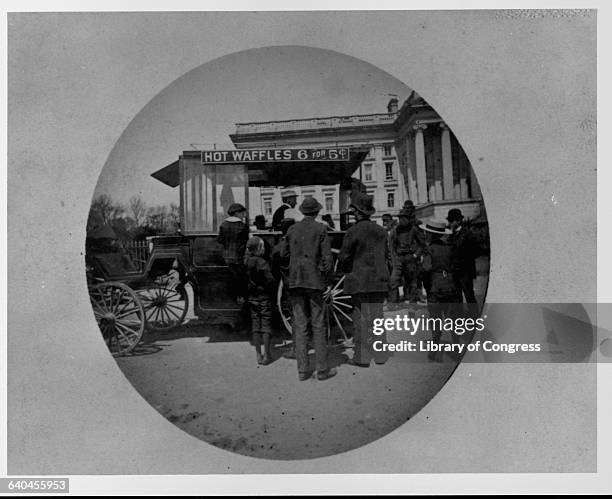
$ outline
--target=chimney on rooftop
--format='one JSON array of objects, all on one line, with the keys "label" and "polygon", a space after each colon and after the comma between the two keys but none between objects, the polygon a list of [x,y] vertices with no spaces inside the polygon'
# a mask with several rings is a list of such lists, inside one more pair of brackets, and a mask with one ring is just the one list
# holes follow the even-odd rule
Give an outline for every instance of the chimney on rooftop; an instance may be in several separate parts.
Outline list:
[{"label": "chimney on rooftop", "polygon": [[389,113],[396,113],[398,110],[398,105],[399,101],[397,97],[392,97],[389,101],[387,106],[388,112]]}]

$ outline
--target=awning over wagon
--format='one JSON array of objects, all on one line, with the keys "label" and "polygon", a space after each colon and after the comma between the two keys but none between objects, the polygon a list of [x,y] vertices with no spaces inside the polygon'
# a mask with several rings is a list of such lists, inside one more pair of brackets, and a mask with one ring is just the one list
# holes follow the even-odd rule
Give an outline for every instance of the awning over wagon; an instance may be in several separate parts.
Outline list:
[{"label": "awning over wagon", "polygon": [[[335,185],[350,177],[357,169],[368,154],[369,147],[358,148],[322,149],[296,149],[217,151],[184,151],[180,159],[153,173],[153,177],[171,187],[176,187],[180,184],[179,164],[181,159],[200,159],[203,164],[229,165],[244,164],[248,169],[249,186],[261,187],[266,186],[311,185]],[[339,150],[338,154],[328,152]]]}]

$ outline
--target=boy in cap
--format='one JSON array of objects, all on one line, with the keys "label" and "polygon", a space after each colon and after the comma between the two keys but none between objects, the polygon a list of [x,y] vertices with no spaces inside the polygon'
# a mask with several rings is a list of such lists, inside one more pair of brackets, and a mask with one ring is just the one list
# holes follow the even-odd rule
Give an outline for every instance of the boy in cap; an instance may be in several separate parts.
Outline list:
[{"label": "boy in cap", "polygon": [[[356,223],[347,230],[338,258],[338,268],[345,273],[344,292],[351,295],[353,307],[354,355],[349,364],[368,368],[373,357],[377,364],[384,364],[388,357],[387,353],[374,351],[372,347],[374,339],[372,332],[373,319],[383,317],[383,303],[389,289],[389,274],[390,256],[387,231],[369,219],[375,211],[372,195],[360,194],[353,199],[351,206]],[[385,336],[379,336],[380,341],[386,341]]]},{"label": "boy in cap", "polygon": [[[256,351],[258,364],[266,365],[272,362],[271,349],[271,336],[272,296],[275,283],[269,264],[263,257],[265,250],[264,241],[256,235],[248,240],[246,247],[245,264],[248,281],[248,302],[251,315],[252,338]],[[261,349],[263,340],[264,350],[263,356]]]},{"label": "boy in cap", "polygon": [[295,339],[298,372],[300,381],[308,379],[312,372],[308,365],[307,333],[310,325],[314,342],[317,378],[321,380],[325,380],[337,374],[336,368],[328,368],[325,310],[323,292],[328,286],[332,270],[332,258],[331,247],[326,226],[314,220],[323,206],[313,197],[309,197],[304,200],[299,208],[305,218],[290,227],[287,233],[285,245],[282,249],[282,259],[289,262],[289,268],[287,281],[291,306]]},{"label": "boy in cap", "polygon": [[234,298],[239,305],[244,304],[244,297],[246,293],[243,276],[244,272],[243,262],[246,244],[249,237],[249,229],[246,223],[246,208],[242,205],[238,203],[232,203],[228,209],[228,217],[220,224],[217,240],[223,247],[223,256],[231,274],[230,290]]}]

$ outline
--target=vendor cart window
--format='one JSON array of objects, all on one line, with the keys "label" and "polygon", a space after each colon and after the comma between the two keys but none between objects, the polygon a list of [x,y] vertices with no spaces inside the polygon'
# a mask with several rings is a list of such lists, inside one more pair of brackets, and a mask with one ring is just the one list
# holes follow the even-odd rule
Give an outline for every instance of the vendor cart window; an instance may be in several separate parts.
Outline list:
[{"label": "vendor cart window", "polygon": [[238,203],[248,208],[247,191],[247,179],[244,165],[232,165],[222,164],[216,166],[216,211],[217,227],[228,215],[227,210],[231,204]]},{"label": "vendor cart window", "polygon": [[183,159],[181,171],[181,195],[182,217],[181,224],[185,233],[202,232],[214,231],[213,195],[214,167],[209,165],[203,165],[199,159]]},{"label": "vendor cart window", "polygon": [[183,158],[181,172],[181,194],[182,218],[181,223],[184,233],[191,234],[216,232],[221,222],[228,216],[227,211],[231,203],[239,203],[248,207],[246,170],[244,165],[221,165],[203,164],[199,158]]}]

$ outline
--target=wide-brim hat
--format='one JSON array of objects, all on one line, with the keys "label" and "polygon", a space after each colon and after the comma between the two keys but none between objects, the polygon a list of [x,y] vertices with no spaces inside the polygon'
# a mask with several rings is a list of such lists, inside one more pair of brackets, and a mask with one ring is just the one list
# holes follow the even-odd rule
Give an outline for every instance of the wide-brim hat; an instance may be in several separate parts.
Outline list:
[{"label": "wide-brim hat", "polygon": [[421,224],[418,226],[423,230],[435,234],[443,235],[447,235],[453,233],[448,229],[446,227],[446,222],[439,220],[431,220]]},{"label": "wide-brim hat", "polygon": [[297,193],[293,190],[289,189],[286,189],[281,191],[281,196],[282,198],[297,197]]},{"label": "wide-brim hat", "polygon": [[244,211],[246,211],[246,209],[242,204],[238,203],[233,203],[229,206],[228,210],[228,214],[231,215]]},{"label": "wide-brim hat", "polygon": [[462,213],[460,209],[454,208],[449,210],[447,215],[446,220],[450,222],[455,221],[460,221],[464,218]]},{"label": "wide-brim hat", "polygon": [[350,206],[364,215],[369,216],[373,214],[376,210],[373,205],[373,197],[369,195],[361,193],[355,196]]},{"label": "wide-brim hat", "polygon": [[322,205],[313,197],[308,197],[304,199],[299,208],[299,211],[305,215],[313,214],[317,213],[322,209]]}]

